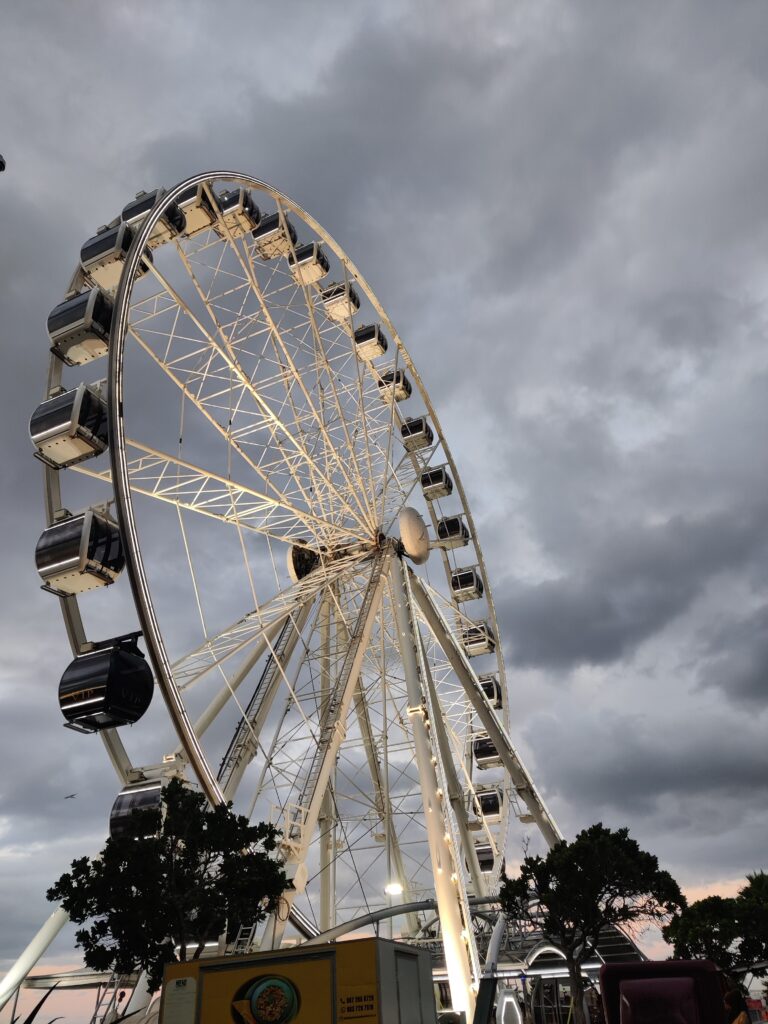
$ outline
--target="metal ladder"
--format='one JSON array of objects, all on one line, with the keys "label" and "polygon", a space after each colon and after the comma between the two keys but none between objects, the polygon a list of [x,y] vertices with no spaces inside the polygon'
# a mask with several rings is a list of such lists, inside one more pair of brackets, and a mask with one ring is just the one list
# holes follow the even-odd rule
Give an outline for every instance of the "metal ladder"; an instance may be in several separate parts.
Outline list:
[{"label": "metal ladder", "polygon": [[243,954],[251,952],[256,931],[256,923],[249,925],[241,925],[238,932],[232,947],[232,954]]},{"label": "metal ladder", "polygon": [[126,990],[125,977],[113,971],[106,983],[97,990],[96,1003],[89,1024],[108,1024],[119,1017],[119,1004],[118,995],[121,990]]},{"label": "metal ladder", "polygon": [[269,692],[282,663],[284,654],[294,627],[293,619],[289,617],[282,628],[274,645],[274,653],[270,653],[255,689],[220,765],[217,775],[217,779],[222,788],[226,788],[228,781],[244,756],[250,753],[249,747],[254,745],[251,729],[265,697]]}]

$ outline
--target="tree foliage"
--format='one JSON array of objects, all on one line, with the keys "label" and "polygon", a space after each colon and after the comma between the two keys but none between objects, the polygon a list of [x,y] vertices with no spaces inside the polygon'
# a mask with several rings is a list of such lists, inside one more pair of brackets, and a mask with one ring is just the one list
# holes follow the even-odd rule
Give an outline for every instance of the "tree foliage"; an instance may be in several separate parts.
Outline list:
[{"label": "tree foliage", "polygon": [[127,973],[139,968],[148,972],[150,990],[159,988],[165,963],[199,956],[205,944],[228,929],[231,934],[242,924],[257,923],[276,908],[287,883],[281,865],[269,854],[276,849],[278,832],[268,824],[251,825],[244,816],[232,814],[231,805],[210,808],[202,795],[185,787],[179,780],[172,780],[163,790],[164,813],[154,810],[137,811],[130,817],[126,837],[108,840],[99,858],[79,858],[46,893],[49,900],[60,902],[75,923],[86,926],[75,933],[88,967]]},{"label": "tree foliage", "polygon": [[685,900],[677,884],[668,872],[660,870],[656,856],[642,850],[626,828],[613,831],[599,823],[579,833],[572,843],[562,841],[554,846],[546,856],[525,856],[518,877],[504,881],[499,896],[503,909],[510,917],[527,922],[541,930],[543,937],[562,950],[567,963],[574,1002],[573,1011],[575,1024],[583,1024],[583,986],[580,965],[607,926],[647,922],[665,923],[685,905]]},{"label": "tree foliage", "polygon": [[710,959],[729,975],[740,967],[760,977],[768,973],[768,969],[753,966],[768,961],[768,874],[762,871],[747,876],[747,883],[734,899],[712,896],[695,902],[685,909],[682,914],[663,929],[664,938],[673,946],[675,957]]}]

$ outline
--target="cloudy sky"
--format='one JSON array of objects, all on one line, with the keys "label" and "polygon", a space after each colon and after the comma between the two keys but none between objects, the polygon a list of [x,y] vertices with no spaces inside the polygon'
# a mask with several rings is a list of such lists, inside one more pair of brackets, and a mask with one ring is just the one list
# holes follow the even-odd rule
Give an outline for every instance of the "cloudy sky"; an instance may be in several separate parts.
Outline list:
[{"label": "cloudy sky", "polygon": [[[624,825],[692,892],[731,891],[749,870],[766,867],[766,672],[768,665],[767,314],[768,10],[762,0],[715,0],[441,2],[222,4],[30,0],[5,8],[1,38],[0,149],[8,163],[0,182],[0,302],[2,310],[3,567],[0,705],[0,971],[9,965],[48,912],[43,891],[75,855],[99,847],[116,786],[101,750],[61,728],[55,688],[69,652],[54,600],[39,590],[31,554],[42,525],[41,478],[25,431],[29,414],[44,392],[47,350],[45,316],[62,295],[81,243],[138,191],[217,167],[241,170],[274,184],[301,203],[340,241],[374,287],[414,358],[443,422],[476,514],[496,599],[509,669],[513,732],[566,836],[595,821]],[[52,950],[47,962],[72,962],[70,932]]]}]

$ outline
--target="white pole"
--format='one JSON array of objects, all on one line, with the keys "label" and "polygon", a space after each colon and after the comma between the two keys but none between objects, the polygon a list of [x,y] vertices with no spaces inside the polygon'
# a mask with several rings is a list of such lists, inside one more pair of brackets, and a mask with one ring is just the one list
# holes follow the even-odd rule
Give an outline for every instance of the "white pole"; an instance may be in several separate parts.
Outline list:
[{"label": "white pole", "polygon": [[68,914],[60,907],[50,916],[19,957],[15,963],[0,982],[0,1009],[2,1009],[47,949],[63,927],[69,920]]},{"label": "white pole", "polygon": [[467,946],[462,933],[464,929],[457,890],[451,877],[454,867],[449,846],[445,839],[445,822],[425,717],[424,695],[418,669],[412,620],[404,579],[405,567],[399,557],[392,560],[390,576],[400,652],[407,686],[409,719],[413,734],[415,752],[425,813],[425,821],[435,886],[435,891],[453,1010],[465,1012],[467,1021],[473,1020],[476,994],[474,988]]}]

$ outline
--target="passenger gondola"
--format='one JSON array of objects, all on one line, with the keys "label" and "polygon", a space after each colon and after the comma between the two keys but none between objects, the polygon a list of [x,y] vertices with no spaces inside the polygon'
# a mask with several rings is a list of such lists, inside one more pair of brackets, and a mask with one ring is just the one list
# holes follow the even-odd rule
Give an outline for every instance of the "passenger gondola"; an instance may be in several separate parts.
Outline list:
[{"label": "passenger gondola", "polygon": [[388,403],[392,401],[399,402],[407,400],[412,392],[412,387],[403,369],[384,371],[377,382],[381,399]]},{"label": "passenger gondola", "polygon": [[[148,239],[147,243],[150,248],[155,248],[173,239],[185,231],[186,221],[184,214],[176,203],[174,202],[167,205],[155,224]],[[166,190],[161,188],[147,192],[143,191],[138,193],[135,199],[128,203],[124,208],[121,216],[124,223],[135,230],[139,230],[144,221],[159,200],[166,194]]]},{"label": "passenger gondola", "polygon": [[113,307],[109,297],[99,286],[66,300],[55,307],[48,316],[47,327],[51,343],[51,351],[66,364],[72,366],[83,364],[107,354]]},{"label": "passenger gondola", "polygon": [[65,671],[59,685],[59,705],[69,727],[82,732],[93,732],[135,723],[142,717],[151,703],[154,687],[153,673],[137,644],[139,634],[135,633],[96,644],[93,650],[78,655]]},{"label": "passenger gondola", "polygon": [[478,682],[483,692],[491,707],[497,710],[502,708],[503,704],[502,692],[497,673],[480,675]]},{"label": "passenger gondola", "polygon": [[316,551],[308,547],[306,541],[299,541],[288,549],[288,572],[293,582],[297,583],[312,572],[320,563],[320,556]]},{"label": "passenger gondola", "polygon": [[130,834],[129,823],[131,815],[138,811],[162,811],[162,794],[165,780],[153,779],[131,784],[124,787],[118,795],[111,809],[109,827],[111,839],[122,839]]},{"label": "passenger gondola", "polygon": [[191,238],[213,226],[217,218],[217,214],[212,204],[207,191],[203,183],[191,186],[184,190],[177,199],[178,205],[185,218],[185,227],[184,234],[187,238]]},{"label": "passenger gondola", "polygon": [[257,228],[252,232],[258,254],[265,261],[288,255],[296,244],[297,236],[295,228],[286,215],[282,217],[277,212],[264,217]]},{"label": "passenger gondola", "polygon": [[477,567],[473,567],[457,569],[451,573],[451,588],[454,599],[458,602],[465,602],[481,598],[484,590],[483,582]]},{"label": "passenger gondola", "polygon": [[327,317],[333,321],[341,323],[351,320],[352,316],[360,309],[360,298],[351,283],[348,281],[343,283],[334,283],[321,291],[320,297],[324,304]]},{"label": "passenger gondola", "polygon": [[472,747],[474,760],[478,768],[483,770],[500,767],[502,766],[502,760],[493,742],[487,734],[483,733],[478,735],[473,741]]},{"label": "passenger gondola", "polygon": [[401,426],[401,435],[403,444],[406,450],[410,452],[416,451],[431,446],[434,440],[434,435],[425,415],[406,419]]},{"label": "passenger gondola", "polygon": [[[216,197],[222,219],[232,237],[239,238],[254,231],[259,225],[261,217],[260,212],[251,194],[247,189],[241,187],[223,193]],[[221,235],[227,235],[222,230]]]},{"label": "passenger gondola", "polygon": [[485,824],[494,824],[501,820],[503,805],[504,794],[502,789],[498,787],[487,789],[477,790],[475,794],[478,808]]},{"label": "passenger gondola", "polygon": [[309,285],[318,282],[330,272],[330,264],[327,256],[319,243],[315,241],[301,246],[288,253],[288,264],[293,276],[299,284]]},{"label": "passenger gondola", "polygon": [[495,651],[496,643],[495,637],[487,622],[477,622],[462,631],[462,641],[466,652],[469,657],[473,657],[485,654],[490,654]]},{"label": "passenger gondola", "polygon": [[77,515],[67,517],[47,528],[37,542],[35,557],[37,569],[44,583],[44,589],[63,597],[81,593],[113,583],[123,568],[125,560],[119,528],[115,523],[93,509]]},{"label": "passenger gondola", "polygon": [[357,328],[354,333],[355,350],[358,357],[365,361],[370,361],[384,355],[388,349],[388,340],[379,324],[368,324]]},{"label": "passenger gondola", "polygon": [[60,392],[38,406],[30,419],[30,436],[36,448],[35,455],[52,468],[64,468],[100,454],[108,447],[107,405],[100,393],[94,386],[83,383],[73,390]]},{"label": "passenger gondola", "polygon": [[456,548],[466,546],[470,538],[470,532],[462,516],[453,516],[440,519],[437,524],[437,533],[439,545],[445,548]]},{"label": "passenger gondola", "polygon": [[495,861],[495,857],[493,849],[490,845],[483,844],[475,846],[475,852],[477,856],[478,862],[481,872],[487,874],[493,871]]},{"label": "passenger gondola", "polygon": [[429,501],[448,496],[453,492],[453,482],[445,466],[430,468],[421,474],[420,481],[424,497]]},{"label": "passenger gondola", "polygon": [[[85,242],[80,250],[80,260],[83,271],[96,285],[110,292],[116,291],[121,277],[126,258],[134,236],[132,228],[121,222],[115,226],[104,229]],[[143,259],[139,264],[137,277],[143,276],[152,260],[152,253],[146,248]]]}]

